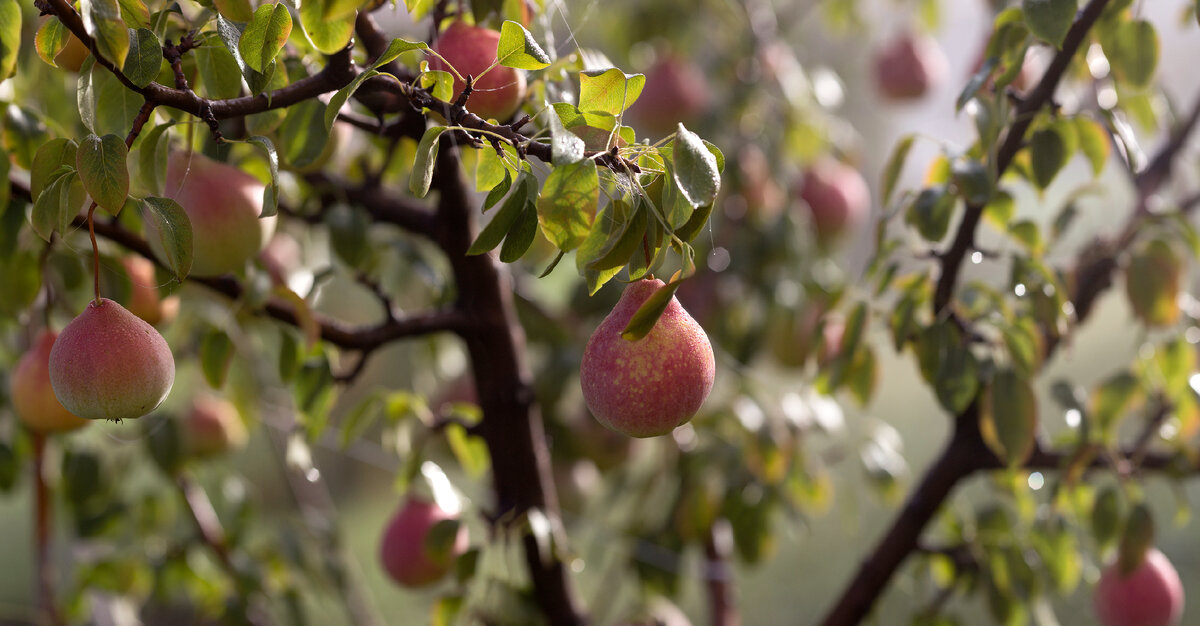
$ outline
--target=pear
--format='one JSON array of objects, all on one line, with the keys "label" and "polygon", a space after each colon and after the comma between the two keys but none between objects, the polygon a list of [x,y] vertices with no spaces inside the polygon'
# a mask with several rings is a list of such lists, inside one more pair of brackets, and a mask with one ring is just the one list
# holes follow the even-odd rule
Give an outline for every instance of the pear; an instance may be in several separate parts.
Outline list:
[{"label": "pear", "polygon": [[[464,78],[469,75],[477,78],[465,107],[482,118],[505,121],[517,111],[526,94],[526,78],[521,70],[494,64],[497,58],[500,32],[486,28],[470,25],[462,21],[455,21],[439,35],[433,49]],[[433,70],[449,71],[446,65],[439,57],[431,57],[429,67]],[[450,101],[455,101],[465,87],[465,82],[456,77],[453,84],[454,96]]]},{"label": "pear", "polygon": [[58,399],[67,410],[83,418],[117,420],[138,418],[157,408],[170,390],[174,381],[175,365],[169,346],[155,328],[114,301],[102,298],[88,304],[85,310],[62,330],[51,350],[49,360],[50,382]]},{"label": "pear", "polygon": [[1143,561],[1131,572],[1123,574],[1116,559],[1104,568],[1096,585],[1093,600],[1093,607],[1099,622],[1105,626],[1173,626],[1180,623],[1184,607],[1184,588],[1178,573],[1167,557],[1155,547],[1145,551]]},{"label": "pear", "polygon": [[193,400],[183,419],[183,435],[188,448],[194,456],[202,458],[213,457],[244,447],[248,438],[248,432],[235,406],[228,400],[208,394],[198,394]]},{"label": "pear", "polygon": [[49,433],[73,430],[90,423],[68,411],[56,397],[49,378],[49,356],[57,336],[54,331],[47,329],[40,333],[29,350],[18,361],[10,377],[12,403],[17,415],[30,430],[40,433]]},{"label": "pear", "polygon": [[451,527],[446,526],[445,533],[434,528],[444,521],[457,519],[457,515],[442,508],[434,503],[419,497],[409,497],[391,519],[385,529],[380,546],[380,558],[385,571],[397,584],[407,587],[422,587],[432,584],[447,574],[457,558],[467,550],[469,540],[466,527],[461,525],[450,535]]},{"label": "pear", "polygon": [[622,338],[621,333],[640,306],[664,284],[660,279],[646,279],[628,285],[619,302],[591,336],[584,350],[580,373],[582,390],[586,404],[599,422],[612,429],[633,437],[649,437],[667,434],[693,417],[706,399],[713,385],[715,373],[714,353],[706,333],[673,296],[658,322],[645,337],[633,341]]},{"label": "pear", "polygon": [[[276,217],[261,218],[264,186],[259,180],[235,167],[210,159],[198,153],[173,152],[169,155],[164,195],[179,203],[189,217],[193,235],[191,274],[198,276],[214,276],[239,271],[264,248],[274,231]],[[159,259],[165,258],[153,225],[147,224],[148,238]]]}]

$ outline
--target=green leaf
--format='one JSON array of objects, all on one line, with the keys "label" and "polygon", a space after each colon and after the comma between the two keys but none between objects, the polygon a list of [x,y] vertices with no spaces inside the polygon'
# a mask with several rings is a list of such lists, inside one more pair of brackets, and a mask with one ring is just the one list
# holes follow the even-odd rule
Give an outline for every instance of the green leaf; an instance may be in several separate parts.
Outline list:
[{"label": "green leaf", "polygon": [[939,242],[946,236],[956,203],[956,198],[942,187],[936,187],[923,189],[910,205],[905,216],[905,222],[911,226],[915,227],[922,237],[928,241],[933,242]]},{"label": "green leaf", "polygon": [[259,72],[265,72],[268,65],[282,49],[292,31],[292,20],[289,12],[283,3],[263,4],[255,10],[253,17],[242,34],[238,47],[239,52],[248,66]]},{"label": "green leaf", "polygon": [[609,68],[601,70],[586,70],[580,73],[580,88],[579,109],[583,111],[604,113],[616,116],[628,109],[639,97],[645,85],[645,76],[641,74],[627,74],[616,68]]},{"label": "green leaf", "polygon": [[[74,170],[76,162],[77,146],[73,140],[62,138],[57,138],[49,141],[40,146],[35,154],[30,172],[30,186],[31,196],[36,200],[52,179],[61,174],[58,170],[64,165]],[[6,164],[8,159],[3,159]]]},{"label": "green leaf", "polygon": [[232,341],[226,333],[219,330],[212,330],[205,335],[201,342],[200,349],[200,363],[202,372],[208,385],[214,389],[220,389],[225,382],[234,353],[234,346]]},{"label": "green leaf", "polygon": [[539,45],[528,30],[518,22],[507,20],[502,23],[500,38],[498,43],[497,56],[500,65],[517,69],[536,70],[544,68],[550,65],[551,59]]},{"label": "green leaf", "polygon": [[310,99],[290,107],[277,135],[284,142],[282,148],[284,162],[293,167],[301,168],[315,163],[326,147],[330,134],[324,123],[326,105],[316,99]]},{"label": "green leaf", "polygon": [[76,168],[86,191],[99,206],[113,215],[117,215],[123,207],[129,192],[129,176],[127,168],[127,149],[122,138],[110,134],[102,137],[90,135],[82,141],[77,151]]},{"label": "green leaf", "polygon": [[80,0],[80,11],[87,33],[95,40],[97,49],[100,55],[118,67],[123,66],[130,47],[129,30],[121,18],[119,3],[115,0]]},{"label": "green leaf", "polygon": [[558,114],[553,107],[549,107],[547,111],[551,136],[552,160],[552,165],[559,166],[577,162],[584,158],[585,144],[583,140],[565,128]]},{"label": "green leaf", "polygon": [[230,21],[245,23],[249,22],[253,16],[253,11],[248,0],[214,0],[214,4],[220,17]]},{"label": "green leaf", "polygon": [[1104,50],[1110,62],[1113,73],[1117,79],[1136,89],[1146,89],[1151,85],[1158,64],[1160,45],[1156,30],[1150,22],[1143,20],[1132,20],[1118,24],[1112,38],[1104,42],[1108,47]]},{"label": "green leaf", "polygon": [[138,168],[140,180],[148,189],[151,194],[155,195],[164,193],[168,157],[170,145],[169,137],[166,133],[176,122],[169,121],[155,127],[141,136],[138,158]]},{"label": "green leaf", "polygon": [[145,28],[140,28],[133,32],[133,44],[129,54],[126,58],[122,71],[130,81],[139,87],[144,87],[157,78],[164,60],[162,46],[156,35],[151,31]]},{"label": "green leaf", "polygon": [[623,222],[623,227],[616,238],[611,238],[593,261],[587,264],[587,269],[599,272],[606,270],[618,269],[627,263],[630,257],[640,251],[643,238],[646,231],[649,212],[645,202],[638,198],[632,210],[632,215]]},{"label": "green leaf", "polygon": [[142,0],[118,0],[121,18],[134,30],[145,28],[150,30],[150,15],[149,10]]},{"label": "green leaf", "polygon": [[536,191],[531,193],[528,200],[518,218],[506,237],[500,251],[500,260],[505,263],[511,263],[520,259],[531,246],[536,236],[538,229],[538,215],[535,200]]},{"label": "green leaf", "polygon": [[424,50],[428,49],[428,45],[424,42],[418,41],[410,41],[400,38],[395,38],[389,44],[383,53],[370,65],[368,69],[375,69],[394,60],[405,52],[415,50]]},{"label": "green leaf", "polygon": [[[63,167],[51,179],[47,181],[47,185],[35,202],[30,217],[32,227],[35,233],[44,240],[50,242],[52,233],[56,230],[63,231],[61,224],[70,219],[63,216],[69,213],[71,207],[68,202],[64,202],[64,192],[68,190],[73,180],[77,178],[74,171]],[[75,205],[74,209],[77,214],[79,207]]]},{"label": "green leaf", "polygon": [[519,179],[516,188],[492,218],[483,228],[467,252],[468,256],[482,254],[494,249],[509,232],[527,204],[532,200],[532,196],[536,194],[536,182],[531,180],[531,176],[523,174]]},{"label": "green leaf", "polygon": [[434,126],[426,130],[418,144],[409,182],[409,190],[415,197],[424,197],[428,194],[431,184],[438,151],[438,139],[447,127]]},{"label": "green leaf", "polygon": [[1178,296],[1183,268],[1182,262],[1168,243],[1161,239],[1153,239],[1134,254],[1125,270],[1126,295],[1135,314],[1148,326],[1170,326],[1176,323],[1180,316]]},{"label": "green leaf", "polygon": [[449,446],[465,473],[473,479],[478,479],[485,475],[491,465],[486,442],[480,437],[469,435],[466,429],[460,424],[449,424],[444,431]]},{"label": "green leaf", "polygon": [[[39,56],[48,64],[54,67],[58,67],[55,59],[59,53],[63,51],[67,45],[71,35],[68,29],[56,18],[51,18],[42,23],[35,36],[35,48]],[[18,6],[15,0],[9,0],[14,6]],[[0,42],[0,51],[4,44]]]},{"label": "green leaf", "polygon": [[1118,491],[1112,487],[1107,487],[1095,498],[1090,518],[1091,531],[1098,547],[1103,550],[1117,538],[1120,527],[1121,503]]},{"label": "green leaf", "polygon": [[[0,0],[0,81],[8,78],[15,73],[18,54],[21,46],[21,10],[17,0]],[[53,17],[50,21],[57,21]]]},{"label": "green leaf", "polygon": [[267,136],[256,135],[248,138],[247,142],[259,145],[263,150],[266,156],[269,168],[270,182],[264,189],[263,205],[260,218],[270,217],[276,215],[278,210],[279,184],[279,158],[273,142]]},{"label": "green leaf", "polygon": [[672,174],[676,183],[690,204],[695,207],[710,205],[715,199],[720,187],[720,169],[715,156],[698,136],[679,124],[677,128],[676,137],[672,144]]},{"label": "green leaf", "polygon": [[1088,117],[1078,116],[1073,121],[1081,150],[1088,159],[1092,166],[1093,174],[1099,176],[1108,161],[1111,151],[1111,145],[1108,134],[1100,124]]},{"label": "green leaf", "polygon": [[589,158],[576,163],[556,167],[546,179],[538,201],[538,214],[541,230],[548,240],[564,252],[577,247],[586,237],[591,227],[597,207],[599,194],[599,182],[596,164]]},{"label": "green leaf", "polygon": [[363,82],[370,78],[381,74],[375,70],[371,69],[360,73],[348,84],[344,87],[336,92],[331,98],[325,111],[324,119],[326,131],[331,131],[339,113],[345,103],[357,90]]},{"label": "green leaf", "polygon": [[234,98],[241,94],[242,87],[241,70],[231,52],[223,46],[211,45],[203,45],[191,51],[195,58],[201,84],[204,88],[205,94],[212,98],[223,99]]},{"label": "green leaf", "polygon": [[1044,244],[1037,224],[1031,220],[1022,220],[1011,223],[1009,227],[1009,233],[1012,237],[1023,245],[1035,256],[1040,256],[1044,251]]},{"label": "green leaf", "polygon": [[673,298],[676,291],[682,283],[681,281],[673,281],[659,288],[640,306],[621,333],[623,339],[631,341],[639,340],[646,336],[653,328]]},{"label": "green leaf", "polygon": [[885,165],[882,181],[882,204],[885,208],[889,203],[908,155],[915,141],[915,135],[910,134],[905,136],[895,144],[890,157]]},{"label": "green leaf", "polygon": [[1142,565],[1146,552],[1154,545],[1155,526],[1152,514],[1145,503],[1139,503],[1131,510],[1121,537],[1118,549],[1118,569],[1122,576],[1128,576],[1138,569]]},{"label": "green leaf", "polygon": [[1132,405],[1139,400],[1142,394],[1139,381],[1133,374],[1127,371],[1123,371],[1105,380],[1092,394],[1090,412],[1096,427],[1103,437],[1107,438],[1111,436],[1119,419],[1127,412],[1132,410]]},{"label": "green leaf", "polygon": [[330,19],[326,14],[330,11],[329,5],[335,0],[306,0],[300,4],[299,11],[302,31],[310,43],[319,51],[324,54],[333,54],[346,47],[352,37],[355,19],[355,14]]},{"label": "green leaf", "polygon": [[89,59],[84,66],[92,69],[81,71],[79,92],[77,98],[81,111],[81,117],[90,130],[97,135],[115,134],[125,137],[145,100],[139,93],[128,88],[108,70]]},{"label": "green leaf", "polygon": [[[475,191],[491,191],[503,184],[509,176],[507,167],[499,155],[494,150],[478,150],[475,172]],[[485,212],[492,205],[488,205],[483,208]]]},{"label": "green leaf", "polygon": [[1022,0],[1022,10],[1024,14],[1025,22],[1031,32],[1037,37],[1051,44],[1057,48],[1061,48],[1062,43],[1074,20],[1077,10],[1077,0]]},{"label": "green leaf", "polygon": [[975,206],[984,206],[989,202],[994,191],[991,177],[984,164],[968,157],[954,160],[951,169],[952,176],[959,195],[968,203]]},{"label": "green leaf", "polygon": [[172,199],[157,197],[147,197],[138,201],[143,220],[155,225],[153,229],[146,229],[157,237],[157,248],[163,250],[166,259],[162,259],[178,280],[182,281],[190,271],[192,260],[193,235],[190,220],[182,207]]},{"label": "green leaf", "polygon": [[981,433],[985,443],[994,453],[1010,467],[1019,466],[1033,453],[1038,422],[1036,397],[1027,380],[1012,370],[997,371],[985,392],[981,407],[980,424]]},{"label": "green leaf", "polygon": [[1043,190],[1048,187],[1070,158],[1067,140],[1056,126],[1035,132],[1030,139],[1029,151],[1030,151],[1033,181],[1038,188]]}]

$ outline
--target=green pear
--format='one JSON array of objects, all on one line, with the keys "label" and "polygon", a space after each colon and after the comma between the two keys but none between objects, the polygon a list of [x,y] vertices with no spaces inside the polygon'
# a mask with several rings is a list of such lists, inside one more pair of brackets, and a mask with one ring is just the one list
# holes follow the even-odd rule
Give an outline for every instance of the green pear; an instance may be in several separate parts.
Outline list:
[{"label": "green pear", "polygon": [[89,303],[85,310],[61,331],[50,352],[49,363],[50,382],[58,399],[67,410],[82,418],[118,420],[138,418],[157,408],[170,390],[174,381],[175,365],[169,346],[155,328],[114,301],[103,298]]},{"label": "green pear", "polygon": [[640,339],[631,341],[622,337],[622,332],[640,306],[664,284],[661,280],[649,279],[629,284],[613,310],[598,327],[586,345],[580,370],[581,384],[586,404],[599,422],[612,429],[634,437],[648,437],[666,434],[694,417],[712,389],[715,373],[714,353],[706,333],[673,296],[660,318],[648,334]]}]

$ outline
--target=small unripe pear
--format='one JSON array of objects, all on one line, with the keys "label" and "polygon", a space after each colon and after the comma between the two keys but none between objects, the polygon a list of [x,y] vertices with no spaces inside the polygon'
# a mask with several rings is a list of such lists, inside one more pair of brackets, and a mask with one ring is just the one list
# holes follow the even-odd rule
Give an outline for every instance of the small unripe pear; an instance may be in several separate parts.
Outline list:
[{"label": "small unripe pear", "polygon": [[796,184],[796,193],[809,207],[817,242],[822,246],[829,246],[867,219],[870,209],[870,193],[866,182],[859,171],[850,166],[831,158],[822,158],[811,165]]},{"label": "small unripe pear", "polygon": [[152,326],[113,301],[103,298],[96,302],[90,302],[84,311],[63,329],[52,347],[49,362],[50,381],[58,399],[67,410],[83,418],[117,420],[138,418],[157,408],[170,390],[174,380],[175,364],[168,344]]},{"label": "small unripe pear", "polygon": [[438,546],[436,541],[430,541],[430,533],[439,522],[456,519],[455,515],[422,498],[410,497],[394,515],[385,529],[380,548],[380,557],[384,569],[395,582],[405,587],[419,587],[429,585],[445,576],[456,560],[468,548],[468,537],[466,527],[460,525],[453,538],[445,537],[447,545]]},{"label": "small unripe pear", "polygon": [[[498,31],[470,25],[461,21],[456,21],[440,34],[433,48],[464,78],[470,75],[478,78],[484,71],[496,61],[500,35]],[[520,70],[497,65],[476,81],[466,104],[467,110],[485,119],[491,118],[504,122],[515,113],[525,96],[526,78]],[[448,67],[437,57],[431,57],[430,69],[448,71]],[[465,82],[455,77],[452,102],[465,88]]]},{"label": "small unripe pear", "polygon": [[715,357],[706,333],[673,296],[658,321],[646,336],[636,341],[626,340],[620,335],[640,306],[665,284],[660,280],[648,279],[629,284],[618,303],[589,339],[582,358],[580,377],[585,402],[600,423],[632,437],[648,437],[666,434],[693,417],[706,399],[713,385],[715,374]]},{"label": "small unripe pear", "polygon": [[10,381],[12,403],[17,415],[30,430],[41,433],[50,433],[72,430],[87,424],[87,421],[69,412],[58,400],[51,385],[49,374],[49,356],[58,334],[48,329],[40,332],[30,349],[18,361],[11,374]]},{"label": "small unripe pear", "polygon": [[[264,247],[275,229],[275,217],[261,218],[264,186],[259,180],[236,168],[195,153],[174,152],[169,156],[165,189],[166,197],[176,200],[183,208],[190,219],[193,237],[191,274],[198,276],[212,276],[239,271]],[[150,241],[160,259],[164,257],[151,226]]]},{"label": "small unripe pear", "polygon": [[248,437],[247,431],[234,405],[227,400],[206,394],[201,394],[193,398],[191,405],[183,419],[183,439],[190,452],[196,457],[210,457],[219,455],[244,446]]},{"label": "small unripe pear", "polygon": [[878,86],[884,97],[896,100],[910,100],[920,98],[942,81],[948,71],[949,63],[937,42],[931,38],[910,33],[905,33],[880,50],[875,57],[875,69]]},{"label": "small unripe pear", "polygon": [[1104,569],[1096,586],[1093,604],[1097,618],[1103,626],[1173,626],[1180,623],[1184,605],[1184,591],[1178,573],[1164,554],[1155,548],[1149,548],[1145,553],[1143,562],[1133,571],[1123,577],[1116,560]]}]

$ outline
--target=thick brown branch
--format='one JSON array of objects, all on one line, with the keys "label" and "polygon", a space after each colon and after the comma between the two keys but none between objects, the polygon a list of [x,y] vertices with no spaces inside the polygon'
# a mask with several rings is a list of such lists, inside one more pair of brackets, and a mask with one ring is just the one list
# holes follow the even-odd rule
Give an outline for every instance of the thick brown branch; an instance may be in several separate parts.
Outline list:
[{"label": "thick brown branch", "polygon": [[[1039,83],[1020,104],[1014,114],[1014,118],[996,155],[994,175],[997,181],[1001,178],[1024,143],[1024,138],[1038,111],[1050,103],[1064,73],[1085,39],[1088,32],[1104,10],[1109,0],[1092,0],[1082,12],[1067,34],[1060,51],[1056,54]],[[984,204],[968,204],[950,248],[941,255],[942,266],[933,301],[934,314],[938,314],[949,305],[956,287],[963,260],[967,254],[974,246],[976,230],[983,214]]]}]

